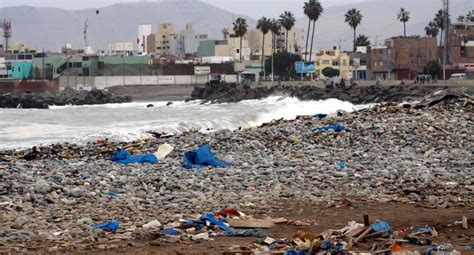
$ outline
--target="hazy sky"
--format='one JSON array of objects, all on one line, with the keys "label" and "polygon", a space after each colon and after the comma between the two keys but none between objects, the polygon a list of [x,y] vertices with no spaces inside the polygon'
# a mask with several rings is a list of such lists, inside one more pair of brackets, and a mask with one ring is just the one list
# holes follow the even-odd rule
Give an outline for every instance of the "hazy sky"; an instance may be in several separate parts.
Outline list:
[{"label": "hazy sky", "polygon": [[[244,13],[255,18],[259,18],[264,15],[267,16],[277,16],[284,10],[288,10],[294,12],[298,16],[302,16],[302,4],[305,0],[203,0],[203,1],[232,12],[241,14]],[[0,7],[5,7],[21,5],[25,5],[49,7],[54,7],[66,9],[75,9],[98,8],[121,2],[141,2],[144,0],[0,0]],[[365,1],[367,0],[321,0],[324,6],[328,6]],[[178,0],[165,0],[168,1],[180,1]]]}]

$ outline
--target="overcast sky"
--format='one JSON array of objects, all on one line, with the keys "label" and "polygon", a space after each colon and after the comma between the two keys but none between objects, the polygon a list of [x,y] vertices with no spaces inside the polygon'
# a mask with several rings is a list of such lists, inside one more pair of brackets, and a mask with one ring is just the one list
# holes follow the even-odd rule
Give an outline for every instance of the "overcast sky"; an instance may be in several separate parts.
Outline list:
[{"label": "overcast sky", "polygon": [[[294,12],[298,17],[302,16],[302,4],[305,0],[203,0],[203,1],[235,13],[245,14],[255,18],[259,18],[264,15],[270,17],[279,15],[284,10],[288,10]],[[55,7],[65,9],[74,9],[72,10],[91,8],[98,8],[121,2],[140,2],[144,0],[0,0],[0,7],[5,7],[21,5],[26,5],[48,7]],[[330,6],[361,1],[367,1],[365,0],[321,0],[324,6]],[[165,0],[168,1],[180,1],[178,0]]]}]

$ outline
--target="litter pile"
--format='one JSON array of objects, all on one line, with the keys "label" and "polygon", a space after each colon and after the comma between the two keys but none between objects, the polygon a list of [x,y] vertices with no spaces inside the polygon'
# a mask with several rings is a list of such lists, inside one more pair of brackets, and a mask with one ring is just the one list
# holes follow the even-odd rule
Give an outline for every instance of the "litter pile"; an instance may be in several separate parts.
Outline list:
[{"label": "litter pile", "polygon": [[[433,243],[432,238],[438,235],[437,229],[426,226],[417,228],[398,229],[398,230],[392,229],[388,221],[378,220],[370,225],[368,215],[364,215],[364,224],[358,223],[354,221],[349,221],[345,227],[338,229],[330,229],[319,233],[315,233],[302,230],[295,232],[293,236],[281,239],[275,239],[268,236],[264,238],[256,240],[252,247],[240,247],[232,248],[225,254],[237,254],[250,251],[254,254],[274,254],[297,255],[323,254],[420,254],[414,246],[423,247],[423,255],[434,255],[438,254],[451,255],[460,255],[461,253],[457,251],[450,245],[437,245]],[[411,248],[406,248],[407,244]],[[280,220],[279,223],[285,223]]]}]

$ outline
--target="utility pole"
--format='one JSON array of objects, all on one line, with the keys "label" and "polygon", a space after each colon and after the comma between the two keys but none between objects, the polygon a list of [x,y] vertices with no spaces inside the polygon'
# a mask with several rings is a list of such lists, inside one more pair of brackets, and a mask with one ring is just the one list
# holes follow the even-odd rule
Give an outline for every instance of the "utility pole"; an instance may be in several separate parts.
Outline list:
[{"label": "utility pole", "polygon": [[342,42],[345,42],[345,40],[341,39],[338,40],[339,44],[338,48],[339,52],[339,74],[340,72],[339,77],[341,81],[342,79],[342,71],[341,67],[342,65],[342,61],[341,46]]},{"label": "utility pole", "polygon": [[44,82],[45,78],[45,52],[43,47],[42,49],[42,79]]},{"label": "utility pole", "polygon": [[446,75],[446,69],[449,62],[449,55],[450,45],[449,40],[450,42],[449,33],[450,26],[449,11],[449,0],[442,0],[443,4],[443,9],[445,28],[445,41],[443,53],[443,80],[447,81],[445,80],[447,79]]}]

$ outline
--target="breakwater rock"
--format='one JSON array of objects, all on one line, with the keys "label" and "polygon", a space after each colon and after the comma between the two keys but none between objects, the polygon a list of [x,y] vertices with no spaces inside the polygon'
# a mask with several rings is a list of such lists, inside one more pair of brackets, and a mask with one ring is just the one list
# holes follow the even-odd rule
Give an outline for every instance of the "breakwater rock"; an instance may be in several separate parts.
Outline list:
[{"label": "breakwater rock", "polygon": [[220,103],[237,102],[244,100],[259,99],[274,95],[283,95],[295,97],[301,100],[323,100],[333,98],[357,104],[388,102],[399,102],[420,100],[435,94],[436,92],[443,91],[457,95],[464,93],[472,94],[473,88],[454,87],[427,85],[408,85],[402,86],[398,85],[390,86],[373,86],[349,87],[344,89],[314,86],[310,85],[302,86],[291,86],[287,85],[251,87],[247,85],[229,84],[220,84],[216,85],[210,85],[203,87],[196,87],[192,93],[191,100],[204,100],[204,102]]},{"label": "breakwater rock", "polygon": [[51,105],[55,105],[59,106],[66,105],[87,105],[130,102],[133,98],[125,96],[118,96],[102,90],[80,91],[76,91],[71,89],[67,89],[58,93],[51,93],[47,92],[43,93],[6,93],[0,94],[0,108],[33,108],[46,109]]}]

